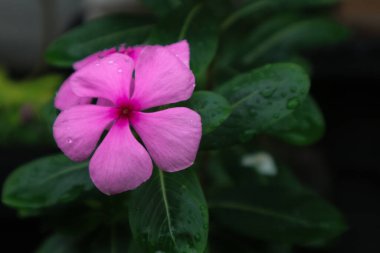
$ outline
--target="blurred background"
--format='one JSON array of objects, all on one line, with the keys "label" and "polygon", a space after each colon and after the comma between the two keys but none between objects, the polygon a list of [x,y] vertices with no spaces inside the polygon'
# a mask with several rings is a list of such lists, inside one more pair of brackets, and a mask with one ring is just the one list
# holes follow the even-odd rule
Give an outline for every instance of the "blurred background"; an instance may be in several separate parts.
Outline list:
[{"label": "blurred background", "polygon": [[[340,45],[307,53],[306,57],[312,64],[312,93],[321,106],[327,122],[327,131],[323,139],[309,148],[282,149],[279,142],[278,155],[292,165],[298,177],[306,184],[334,203],[344,214],[349,225],[348,231],[330,248],[309,252],[380,252],[378,237],[380,233],[380,134],[380,100],[376,89],[380,82],[380,0],[343,0],[341,4],[333,8],[331,13],[337,20],[350,28],[352,32],[351,38]],[[0,178],[0,186],[11,171],[18,166],[37,157],[56,152],[55,146],[50,133],[48,115],[53,111],[51,98],[66,75],[46,66],[43,60],[43,53],[49,43],[65,31],[82,22],[109,13],[124,11],[131,12],[147,12],[136,0],[0,0],[0,157],[1,161]],[[14,210],[0,205],[0,226],[4,234],[1,239],[2,248],[9,252],[32,252],[39,244],[45,235],[38,219],[19,219]]]}]

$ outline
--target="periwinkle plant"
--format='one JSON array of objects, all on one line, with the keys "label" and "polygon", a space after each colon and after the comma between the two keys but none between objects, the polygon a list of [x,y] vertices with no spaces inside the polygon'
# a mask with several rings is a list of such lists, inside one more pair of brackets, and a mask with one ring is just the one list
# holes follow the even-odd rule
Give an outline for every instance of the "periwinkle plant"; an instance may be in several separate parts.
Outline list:
[{"label": "periwinkle plant", "polygon": [[[9,177],[4,185],[2,201],[25,217],[37,215],[47,217],[53,233],[36,252],[94,252],[166,253],[243,252],[290,252],[293,246],[323,246],[345,231],[345,222],[337,209],[299,182],[288,167],[280,163],[257,139],[261,136],[299,146],[314,144],[324,133],[324,120],[316,102],[309,94],[311,65],[301,56],[304,51],[338,43],[347,37],[346,29],[328,18],[322,17],[320,13],[335,2],[334,0],[269,0],[223,1],[209,0],[159,1],[141,0],[152,13],[143,15],[117,14],[90,21],[70,31],[51,44],[46,53],[47,62],[57,67],[68,68],[74,67],[75,71],[60,88],[54,104],[62,113],[55,115],[54,135],[59,147],[69,158],[62,154],[41,158],[16,169]],[[86,160],[97,147],[91,162]]]}]

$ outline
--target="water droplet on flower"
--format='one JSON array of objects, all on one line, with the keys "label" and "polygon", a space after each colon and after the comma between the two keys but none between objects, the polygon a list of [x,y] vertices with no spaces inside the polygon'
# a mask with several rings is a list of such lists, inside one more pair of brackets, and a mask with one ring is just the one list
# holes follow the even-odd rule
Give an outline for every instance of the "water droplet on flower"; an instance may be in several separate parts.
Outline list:
[{"label": "water droplet on flower", "polygon": [[118,73],[122,73],[123,71],[123,70],[119,68],[117,71]]},{"label": "water droplet on flower", "polygon": [[109,64],[113,64],[115,62],[113,60],[109,60],[108,62]]},{"label": "water droplet on flower", "polygon": [[67,138],[66,142],[69,144],[70,144],[74,141],[70,138]]},{"label": "water droplet on flower", "polygon": [[299,99],[295,97],[296,98],[292,98],[288,100],[287,107],[290,110],[292,110],[298,107],[300,103]]}]

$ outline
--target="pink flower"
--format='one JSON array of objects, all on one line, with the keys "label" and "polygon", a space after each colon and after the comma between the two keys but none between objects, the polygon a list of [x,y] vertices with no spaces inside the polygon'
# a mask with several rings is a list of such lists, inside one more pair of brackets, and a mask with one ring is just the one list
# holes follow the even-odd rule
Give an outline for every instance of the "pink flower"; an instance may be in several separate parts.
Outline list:
[{"label": "pink flower", "polygon": [[[73,66],[78,70],[65,81],[58,93],[55,102],[56,107],[62,110],[55,122],[53,129],[55,139],[59,148],[71,159],[75,161],[84,161],[95,151],[89,163],[90,175],[92,180],[99,190],[106,194],[115,194],[135,188],[150,178],[153,168],[151,157],[160,169],[169,172],[179,171],[192,165],[196,156],[201,136],[201,119],[197,113],[187,108],[179,107],[153,112],[143,112],[147,109],[186,100],[190,98],[195,87],[193,74],[189,68],[189,48],[186,40],[167,46],[146,46],[116,50],[112,49],[88,57]],[[131,125],[141,139],[146,148],[136,140],[131,130]],[[109,128],[109,131],[96,150],[97,144],[103,132]],[[96,104],[91,104],[94,98],[98,99]]]},{"label": "pink flower", "polygon": [[[55,99],[55,106],[57,109],[64,110],[76,105],[81,104],[90,104],[93,98],[84,97],[80,97],[75,94],[70,87],[70,78],[68,78],[61,86],[59,90]],[[145,46],[137,46],[125,48],[124,46],[121,46],[118,51],[116,48],[107,49],[93,54],[73,64],[74,70],[78,70],[82,68],[88,64],[110,55],[117,52],[129,55],[135,62]],[[181,41],[164,47],[174,54],[188,67],[190,63],[190,55],[189,46],[186,40]],[[97,103],[103,103],[104,101],[104,100],[100,98]]]}]

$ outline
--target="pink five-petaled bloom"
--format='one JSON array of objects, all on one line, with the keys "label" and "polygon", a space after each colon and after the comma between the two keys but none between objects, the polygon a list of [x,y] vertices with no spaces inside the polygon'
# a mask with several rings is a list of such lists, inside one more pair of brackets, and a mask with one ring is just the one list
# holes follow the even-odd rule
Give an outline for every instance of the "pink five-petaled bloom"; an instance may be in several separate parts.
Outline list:
[{"label": "pink five-petaled bloom", "polygon": [[[90,177],[99,190],[108,195],[120,193],[137,187],[149,178],[152,173],[152,158],[160,169],[169,172],[179,171],[192,165],[197,153],[202,132],[200,116],[195,112],[187,108],[179,107],[153,112],[143,112],[147,109],[190,99],[195,86],[195,79],[189,67],[189,46],[185,40],[168,46],[142,46],[129,48],[111,49],[90,56],[74,65],[76,71],[66,80],[56,95],[55,106],[62,111],[58,116],[53,126],[54,136],[58,146],[69,158],[75,161],[84,161],[95,151],[89,163]],[[131,130],[132,126],[144,144],[145,148],[136,140]],[[109,130],[104,139],[95,150],[101,136],[105,130]],[[96,104],[90,104],[96,98]]]}]

